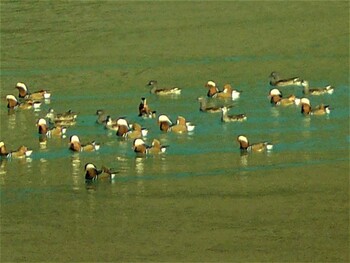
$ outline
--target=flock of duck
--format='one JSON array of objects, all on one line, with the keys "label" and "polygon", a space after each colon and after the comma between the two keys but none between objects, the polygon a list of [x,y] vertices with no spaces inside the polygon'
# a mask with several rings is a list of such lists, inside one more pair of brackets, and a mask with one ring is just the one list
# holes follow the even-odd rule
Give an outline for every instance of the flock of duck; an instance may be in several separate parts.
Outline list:
[{"label": "flock of duck", "polygon": [[[282,79],[277,72],[270,73],[270,82],[271,88],[268,96],[272,104],[277,106],[300,105],[302,114],[307,115],[322,115],[331,113],[329,105],[322,104],[312,108],[308,95],[315,95],[332,94],[335,88],[329,85],[321,88],[310,88],[309,82],[298,77]],[[153,139],[151,145],[147,145],[144,140],[148,133],[147,129],[143,128],[140,124],[136,123],[129,124],[125,118],[112,119],[110,115],[106,114],[103,110],[97,110],[97,123],[103,125],[106,129],[114,131],[118,137],[128,138],[133,140],[132,148],[135,153],[143,155],[152,154],[160,154],[165,152],[168,146],[162,145],[158,139]],[[230,84],[225,84],[222,90],[219,89],[214,81],[210,80],[204,85],[208,90],[207,94],[198,98],[200,106],[199,110],[203,112],[214,113],[221,112],[221,122],[239,122],[244,121],[248,118],[244,113],[233,115],[228,113],[231,106],[221,102],[231,101],[239,99],[242,92],[232,88]],[[66,137],[66,131],[68,126],[75,125],[78,114],[70,110],[63,113],[57,113],[50,108],[46,116],[37,120],[37,124],[40,144],[45,145],[48,138],[53,136]],[[159,129],[163,132],[186,133],[191,132],[195,129],[195,125],[188,121],[182,116],[178,116],[176,122],[171,121],[167,115],[161,114],[157,116],[157,112],[151,109],[146,98],[142,98],[139,107],[139,118],[157,118]],[[18,82],[15,88],[18,89],[18,97],[11,95],[6,95],[7,107],[11,111],[21,109],[40,108],[42,101],[50,99],[51,95],[50,91],[46,90],[41,90],[31,93],[24,83]],[[98,169],[94,163],[87,163],[84,168],[86,181],[92,181],[104,178],[113,179],[116,173],[105,167]],[[240,134],[236,137],[242,152],[255,152],[270,151],[273,147],[272,143],[266,142],[250,143],[248,139],[245,135]],[[8,151],[4,142],[0,140],[0,157],[4,159],[7,158],[24,158],[32,155],[32,150],[23,145],[16,150]],[[101,147],[95,141],[83,144],[77,135],[70,136],[69,149],[74,152],[91,151],[96,151]],[[150,93],[158,96],[181,95],[181,88],[175,87],[167,88],[159,88],[157,81],[152,80],[147,84],[150,88]],[[294,94],[284,98],[279,88],[286,86],[298,86],[303,87],[303,91],[304,97],[298,99]]]}]

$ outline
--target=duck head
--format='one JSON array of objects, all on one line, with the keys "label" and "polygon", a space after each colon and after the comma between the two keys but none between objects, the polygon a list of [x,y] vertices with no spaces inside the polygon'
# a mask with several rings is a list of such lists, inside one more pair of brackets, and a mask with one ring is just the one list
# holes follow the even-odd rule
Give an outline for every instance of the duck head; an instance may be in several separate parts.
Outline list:
[{"label": "duck head", "polygon": [[19,97],[22,98],[26,97],[28,94],[28,90],[25,84],[21,82],[18,82],[15,87],[16,88],[18,89],[19,93]]},{"label": "duck head", "polygon": [[243,150],[247,150],[247,149],[249,146],[249,142],[247,137],[243,135],[239,135],[237,138],[237,142],[238,141],[240,145],[240,149]]}]

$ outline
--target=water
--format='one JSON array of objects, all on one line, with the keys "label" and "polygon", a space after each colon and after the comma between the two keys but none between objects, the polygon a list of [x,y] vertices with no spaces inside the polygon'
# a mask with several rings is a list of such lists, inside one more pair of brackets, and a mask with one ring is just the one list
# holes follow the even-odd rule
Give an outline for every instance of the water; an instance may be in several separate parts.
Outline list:
[{"label": "water", "polygon": [[[69,3],[57,2],[19,3],[1,2],[1,97],[10,94],[17,95],[14,85],[19,81],[27,83],[32,90],[46,88],[52,90],[52,99],[42,105],[41,111],[19,110],[9,114],[2,98],[0,110],[1,138],[11,150],[24,144],[33,149],[32,157],[20,160],[2,160],[0,167],[1,203],[1,261],[310,261],[348,262],[349,89],[348,3],[282,3],[241,3],[230,2],[182,3],[73,2]],[[310,98],[312,105],[330,104],[333,112],[328,116],[303,117],[298,106],[282,107],[271,106],[267,97],[269,91],[268,76],[275,69],[288,77],[297,75],[309,80],[312,85],[323,86],[329,83],[336,87],[334,94]],[[148,145],[154,137],[170,147],[164,155],[137,157],[131,148],[132,141],[118,139],[115,134],[95,123],[97,109],[105,109],[112,117],[125,116],[130,123],[137,122],[149,129]],[[247,113],[247,121],[240,123],[221,123],[220,114],[200,113],[197,98],[206,94],[205,83],[212,78],[221,86],[228,82],[243,92],[240,99],[232,102],[230,113]],[[46,149],[40,146],[35,123],[51,108],[60,113],[71,109],[79,113],[76,125],[68,128],[66,138],[49,138]],[[139,119],[137,110],[141,97],[146,97],[152,109],[168,115],[174,121],[179,114],[196,125],[194,133],[181,135],[160,132],[155,119]],[[92,162],[99,167],[104,165],[118,171],[117,178],[111,183],[86,184],[84,180],[84,164]],[[270,153],[241,155],[236,137],[241,134],[247,135],[251,142],[268,141],[275,145]],[[102,144],[98,152],[73,154],[68,149],[68,137],[77,133],[83,142],[95,140]],[[160,85],[182,87],[182,95],[174,97],[160,97],[150,94],[146,84],[151,79],[157,79]],[[280,89],[285,96],[291,94],[302,96],[301,87],[285,87]],[[44,23],[38,18],[43,9],[47,10]]]}]

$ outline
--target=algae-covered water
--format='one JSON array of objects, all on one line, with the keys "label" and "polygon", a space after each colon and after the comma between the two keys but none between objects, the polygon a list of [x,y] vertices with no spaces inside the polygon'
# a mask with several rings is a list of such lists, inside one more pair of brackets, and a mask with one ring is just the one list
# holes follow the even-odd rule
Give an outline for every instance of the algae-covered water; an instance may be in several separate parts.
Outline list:
[{"label": "algae-covered water", "polygon": [[[146,261],[293,262],[349,262],[349,3],[345,1],[319,2],[235,1],[184,2],[114,1],[1,1],[1,76],[0,139],[12,150],[24,144],[34,150],[30,158],[1,160],[0,173],[1,199],[1,261],[64,261],[68,262],[97,261]],[[331,113],[327,116],[302,117],[299,106],[273,107],[267,97],[270,88],[268,76],[274,70],[286,77],[298,76],[316,86],[334,85],[335,93],[321,96],[309,96],[312,105],[331,104]],[[169,146],[166,153],[159,156],[138,157],[132,150],[132,140],[121,140],[112,132],[95,123],[97,109],[103,109],[113,117],[124,116],[131,122],[138,122],[149,130],[146,141],[149,145],[154,137]],[[238,123],[221,123],[220,114],[199,112],[198,96],[206,96],[205,82],[212,79],[222,88],[225,82],[242,91],[241,97],[233,103],[230,113],[247,113],[247,121]],[[72,110],[78,112],[77,124],[67,129],[67,138],[49,138],[46,147],[40,146],[36,123],[51,107],[57,112]],[[160,132],[156,119],[142,119],[137,116],[140,97],[145,97],[157,114],[165,113],[173,120],[180,114],[197,126],[193,133],[180,135]],[[7,94],[19,95],[14,85],[23,81],[31,90],[48,89],[52,92],[50,101],[43,102],[40,111],[18,110],[8,113],[5,98]],[[92,162],[99,167],[103,165],[119,171],[114,182],[84,183],[84,164]],[[268,140],[274,144],[272,152],[241,155],[236,138],[239,134],[246,134],[252,142]],[[78,134],[83,142],[95,140],[102,145],[98,152],[74,154],[68,150],[69,135]],[[160,97],[150,93],[146,85],[153,78],[161,85],[182,87],[182,94],[178,96]],[[303,96],[301,87],[281,87],[283,95]]]}]

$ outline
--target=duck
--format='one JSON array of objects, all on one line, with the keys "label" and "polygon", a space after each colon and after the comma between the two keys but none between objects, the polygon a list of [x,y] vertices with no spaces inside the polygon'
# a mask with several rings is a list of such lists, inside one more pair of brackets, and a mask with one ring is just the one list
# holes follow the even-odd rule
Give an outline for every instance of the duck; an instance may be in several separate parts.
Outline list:
[{"label": "duck", "polygon": [[126,119],[122,118],[119,118],[117,121],[117,130],[116,135],[119,137],[125,137],[127,132],[129,132],[130,128],[129,130],[129,125]]},{"label": "duck", "polygon": [[239,98],[241,93],[242,92],[235,89],[234,90],[230,84],[225,84],[223,90],[217,93],[216,96],[217,98],[230,99],[235,100]]},{"label": "duck", "polygon": [[174,124],[172,122],[167,115],[163,114],[162,114],[158,116],[158,124],[160,128],[160,130],[166,132],[170,131],[170,127]]},{"label": "duck", "polygon": [[18,82],[15,87],[16,88],[18,89],[19,93],[19,98],[23,98],[37,100],[44,99],[48,99],[51,97],[51,93],[47,90],[41,90],[31,93],[28,90],[28,89],[24,83],[20,82]]},{"label": "duck", "polygon": [[128,138],[133,139],[144,137],[146,137],[148,133],[148,130],[144,128],[142,128],[140,124],[136,123],[133,123],[132,125],[132,129],[125,133],[124,136]]},{"label": "duck", "polygon": [[142,97],[139,106],[139,117],[148,118],[154,118],[156,115],[156,111],[152,111],[149,107],[147,103],[147,102],[146,98]]},{"label": "duck", "polygon": [[185,118],[183,116],[179,116],[178,115],[176,124],[171,126],[170,129],[170,131],[177,133],[179,133],[192,132],[195,128],[195,124],[194,126],[191,122],[187,122]]},{"label": "duck", "polygon": [[312,109],[310,101],[308,98],[303,98],[300,100],[301,108],[301,113],[305,115],[305,116],[310,115],[322,115],[329,114],[330,112],[330,106],[328,105],[324,105],[322,104],[317,106],[313,109]]},{"label": "duck", "polygon": [[115,178],[116,174],[116,173],[111,171],[111,169],[109,169],[103,166],[102,167],[99,171],[96,166],[92,163],[86,163],[84,167],[85,173],[85,178],[86,182],[90,182],[100,180],[112,180]]},{"label": "duck", "polygon": [[301,86],[301,79],[298,77],[294,77],[286,79],[282,79],[277,72],[272,72],[270,75],[270,85],[273,86],[283,87],[288,86]]},{"label": "duck", "polygon": [[240,114],[232,115],[228,115],[228,107],[224,106],[222,107],[221,108],[222,113],[221,120],[223,122],[240,122],[246,120],[247,118],[246,114]]},{"label": "duck", "polygon": [[168,146],[162,146],[159,140],[157,139],[153,139],[152,144],[152,146],[150,146],[146,145],[144,141],[140,138],[138,138],[133,141],[133,145],[132,149],[135,150],[133,151],[139,154],[157,154],[164,153],[166,150]]},{"label": "duck", "polygon": [[67,112],[61,113],[55,113],[54,109],[50,108],[48,111],[47,115],[46,113],[46,118],[48,118],[50,123],[54,123],[65,122],[70,123],[68,122],[75,123],[76,119],[78,115],[77,113],[72,111],[73,110],[68,110]]},{"label": "duck", "polygon": [[334,87],[330,85],[324,86],[326,87],[316,88],[310,88],[309,83],[308,81],[304,80],[302,80],[301,84],[303,87],[303,93],[306,95],[315,95],[332,94],[334,91]]},{"label": "duck", "polygon": [[40,107],[40,104],[36,101],[34,101],[30,99],[26,99],[25,101],[21,102],[20,103],[14,95],[8,95],[6,96],[7,104],[7,108],[10,109],[31,109],[32,107],[36,108]]},{"label": "duck", "polygon": [[111,130],[118,131],[118,129],[117,120],[112,119],[110,115],[109,114],[106,118],[105,123],[105,128]]},{"label": "duck", "polygon": [[286,98],[283,98],[280,90],[276,88],[270,89],[269,96],[271,104],[278,105],[287,106],[295,104],[297,104],[296,101],[297,99],[295,95],[294,94],[290,95]]},{"label": "duck", "polygon": [[4,142],[2,141],[0,141],[0,156],[2,157],[6,157],[9,153],[7,150],[7,149]]},{"label": "duck", "polygon": [[199,97],[198,100],[200,104],[199,110],[202,112],[215,113],[221,112],[221,107],[217,106],[209,106],[208,107],[206,98],[202,97]]},{"label": "duck", "polygon": [[96,122],[98,124],[106,124],[108,115],[106,113],[103,109],[98,109],[96,112],[97,117]]},{"label": "duck", "polygon": [[19,147],[16,151],[12,151],[8,152],[4,142],[1,141],[0,144],[0,156],[3,158],[21,158],[28,157],[34,152],[27,147],[23,145]]},{"label": "duck", "polygon": [[273,146],[274,145],[268,142],[262,142],[250,144],[247,137],[244,135],[239,135],[237,138],[238,143],[239,141],[240,146],[240,150],[243,152],[257,152],[268,151],[272,150]]},{"label": "duck", "polygon": [[158,95],[177,95],[181,94],[181,89],[177,87],[167,88],[158,88],[157,86],[158,84],[156,80],[150,80],[147,85],[149,87],[151,87],[150,93]]},{"label": "duck", "polygon": [[44,118],[40,118],[37,122],[38,129],[38,133],[42,135],[45,135],[49,137],[54,136],[65,136],[67,128],[62,126],[57,126],[50,129],[49,128],[45,119]]},{"label": "duck", "polygon": [[205,85],[206,88],[208,88],[207,97],[210,97],[215,98],[219,92],[219,89],[217,87],[215,82],[211,80],[209,80]]},{"label": "duck", "polygon": [[78,136],[76,135],[72,135],[70,138],[70,144],[69,149],[73,151],[74,152],[78,152],[87,151],[92,152],[90,151],[95,151],[99,150],[100,146],[100,145],[95,142],[95,141],[82,145]]}]

